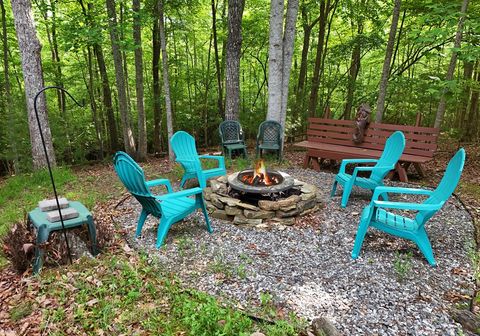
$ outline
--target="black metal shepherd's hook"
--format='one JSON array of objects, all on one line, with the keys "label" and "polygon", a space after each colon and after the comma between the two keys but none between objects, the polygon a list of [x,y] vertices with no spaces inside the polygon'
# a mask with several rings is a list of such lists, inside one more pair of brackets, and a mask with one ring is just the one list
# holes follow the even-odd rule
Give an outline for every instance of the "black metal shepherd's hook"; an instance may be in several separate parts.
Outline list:
[{"label": "black metal shepherd's hook", "polygon": [[[61,87],[57,86],[49,86],[45,87],[38,92],[34,98],[34,109],[42,143],[45,155],[50,177],[55,197],[57,206],[59,212],[62,229],[66,243],[67,250],[70,263],[72,265],[72,258],[65,227],[63,217],[61,211],[57,192],[54,180],[49,158],[41,125],[38,114],[37,105],[37,100],[40,95],[45,91],[49,89],[56,89],[60,90],[64,92],[80,107],[84,107],[84,105],[79,103],[68,91]],[[45,98],[45,105],[46,103],[46,96]]]}]

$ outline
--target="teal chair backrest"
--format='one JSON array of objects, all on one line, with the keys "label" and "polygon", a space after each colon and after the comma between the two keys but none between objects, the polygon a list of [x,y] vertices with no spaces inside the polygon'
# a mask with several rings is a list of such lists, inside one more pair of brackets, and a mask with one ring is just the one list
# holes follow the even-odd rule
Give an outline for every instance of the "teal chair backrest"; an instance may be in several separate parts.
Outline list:
[{"label": "teal chair backrest", "polygon": [[119,178],[127,189],[139,202],[148,213],[157,214],[161,212],[159,203],[151,193],[145,182],[145,178],[144,173],[140,166],[125,152],[119,151],[114,155],[114,168]]},{"label": "teal chair backrest", "polygon": [[[397,163],[401,156],[405,147],[405,136],[401,131],[397,131],[392,134],[389,137],[386,141],[385,146],[383,152],[376,165],[376,166],[381,167],[386,167],[394,165]],[[385,170],[380,171],[376,170],[378,171],[373,171],[370,177],[373,181],[381,182],[385,177],[389,171]]]},{"label": "teal chair backrest", "polygon": [[[186,132],[182,131],[177,131],[170,140],[171,145],[177,161],[181,164],[187,173],[196,173],[201,174],[202,172],[201,163],[196,148],[195,139],[191,135]],[[205,182],[203,178],[199,178],[200,187],[205,188]]]},{"label": "teal chair backrest", "polygon": [[242,128],[239,122],[234,120],[227,120],[222,122],[219,126],[219,131],[222,143],[222,144],[237,143],[243,141],[242,132]]},{"label": "teal chair backrest", "polygon": [[281,124],[276,121],[272,120],[266,120],[260,124],[258,132],[259,136],[259,140],[264,144],[281,144],[282,140],[282,128]]},{"label": "teal chair backrest", "polygon": [[[447,166],[445,173],[442,179],[437,187],[431,195],[424,202],[424,204],[440,204],[447,201],[448,199],[453,193],[459,182],[463,169],[466,157],[465,149],[461,148],[457,152],[452,158]],[[416,218],[417,222],[424,223],[434,215],[436,211],[419,211]]]}]

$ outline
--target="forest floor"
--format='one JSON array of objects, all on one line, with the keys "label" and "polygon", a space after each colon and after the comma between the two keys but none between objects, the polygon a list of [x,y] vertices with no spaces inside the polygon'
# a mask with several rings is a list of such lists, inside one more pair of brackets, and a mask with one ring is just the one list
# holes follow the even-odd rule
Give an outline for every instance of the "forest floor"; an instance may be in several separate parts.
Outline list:
[{"label": "forest floor", "polygon": [[[32,277],[30,269],[23,274],[17,274],[5,261],[0,274],[0,335],[73,334],[93,333],[100,334],[150,334],[154,332],[172,335],[209,335],[218,332],[249,335],[258,330],[270,335],[295,335],[306,326],[304,321],[275,308],[267,298],[260,304],[252,319],[251,313],[241,311],[201,292],[185,289],[174,274],[160,273],[143,254],[132,251],[123,239],[124,231],[117,227],[118,238],[96,259],[80,259],[66,267],[44,268],[41,275]],[[68,198],[83,201],[94,213],[96,221],[112,225],[112,209],[125,194],[110,164],[99,163],[89,166],[76,167],[58,172],[60,193]],[[48,177],[39,174],[0,180],[0,213],[0,236],[4,235],[8,228],[25,216],[26,211],[34,207],[36,202],[49,194]],[[480,157],[478,145],[468,145],[467,149],[467,163],[457,193],[474,219],[478,243],[480,208]],[[418,179],[413,176],[410,182],[425,186],[435,186],[441,177],[450,157],[458,147],[454,143],[443,143],[436,158],[426,166],[428,178]],[[142,164],[149,179],[165,177],[178,182],[182,172],[178,166],[171,168],[165,159],[153,158]],[[303,153],[291,150],[286,153],[286,166],[293,168],[303,164]],[[231,172],[250,166],[247,160],[237,160],[229,163]],[[335,171],[335,167],[323,167]]]}]

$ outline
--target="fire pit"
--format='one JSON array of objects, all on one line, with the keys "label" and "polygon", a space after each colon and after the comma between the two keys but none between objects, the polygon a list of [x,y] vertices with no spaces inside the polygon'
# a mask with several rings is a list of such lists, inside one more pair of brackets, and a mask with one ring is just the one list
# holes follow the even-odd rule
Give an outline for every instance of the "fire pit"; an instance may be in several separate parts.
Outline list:
[{"label": "fire pit", "polygon": [[278,193],[284,192],[292,188],[294,184],[294,179],[289,175],[283,172],[271,171],[266,169],[263,160],[257,162],[255,169],[251,169],[231,174],[228,178],[228,183],[232,191],[236,191],[245,197],[245,194],[260,194],[266,197],[270,196],[275,199]]},{"label": "fire pit", "polygon": [[227,177],[223,176],[209,182],[209,187],[205,189],[204,194],[208,210],[212,217],[231,221],[237,225],[245,225],[266,228],[273,224],[291,225],[295,223],[295,218],[317,211],[320,207],[321,197],[316,186],[297,180],[284,172],[267,170],[262,162],[257,162],[255,168],[234,173]]}]

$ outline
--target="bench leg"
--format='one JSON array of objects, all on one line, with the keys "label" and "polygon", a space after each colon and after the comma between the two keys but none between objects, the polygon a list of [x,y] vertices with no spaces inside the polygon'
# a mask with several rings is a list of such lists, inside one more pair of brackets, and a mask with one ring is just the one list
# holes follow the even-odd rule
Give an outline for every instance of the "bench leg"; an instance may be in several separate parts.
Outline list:
[{"label": "bench leg", "polygon": [[408,182],[408,179],[407,174],[405,169],[401,164],[397,162],[395,169],[399,176],[399,180],[402,182]]},{"label": "bench leg", "polygon": [[320,164],[318,160],[318,158],[313,158],[312,162],[313,168],[314,170],[319,171],[320,171]]},{"label": "bench leg", "polygon": [[303,168],[305,169],[309,167],[309,165],[311,157],[307,154],[306,153],[304,159],[303,164]]},{"label": "bench leg", "polygon": [[97,255],[99,251],[98,251],[96,235],[96,231],[92,215],[87,217],[87,222],[89,235],[91,246],[92,254],[93,256]]},{"label": "bench leg", "polygon": [[423,178],[426,176],[425,171],[423,167],[420,163],[414,163],[414,166],[419,175]]}]

